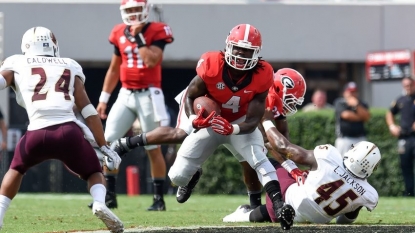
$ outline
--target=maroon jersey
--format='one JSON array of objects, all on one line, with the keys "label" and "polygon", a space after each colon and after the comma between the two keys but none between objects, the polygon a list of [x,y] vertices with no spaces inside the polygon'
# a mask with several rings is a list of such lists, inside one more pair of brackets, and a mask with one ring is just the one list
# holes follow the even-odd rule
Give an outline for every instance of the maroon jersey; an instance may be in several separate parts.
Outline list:
[{"label": "maroon jersey", "polygon": [[[155,67],[151,68],[146,67],[146,66],[141,58],[137,47],[137,43],[129,41],[125,34],[125,31],[128,25],[122,24],[118,24],[112,30],[109,37],[109,41],[118,48],[121,54],[122,62],[120,69],[120,80],[123,87],[133,89],[147,88],[150,86],[161,87],[161,58],[160,61]],[[150,22],[143,34],[147,45],[151,45],[155,41],[163,40],[167,43],[171,43],[173,41],[172,32],[169,26],[163,23],[157,22]]]},{"label": "maroon jersey", "polygon": [[209,94],[208,95],[218,103],[221,108],[221,116],[231,122],[238,119],[243,116],[246,115],[249,104],[255,95],[267,91],[273,83],[273,69],[271,65],[264,61],[258,61],[263,68],[258,69],[258,72],[249,72],[235,84],[232,80],[225,65],[224,56],[221,52],[207,52],[201,56],[196,69],[198,75],[202,78],[206,85]]}]

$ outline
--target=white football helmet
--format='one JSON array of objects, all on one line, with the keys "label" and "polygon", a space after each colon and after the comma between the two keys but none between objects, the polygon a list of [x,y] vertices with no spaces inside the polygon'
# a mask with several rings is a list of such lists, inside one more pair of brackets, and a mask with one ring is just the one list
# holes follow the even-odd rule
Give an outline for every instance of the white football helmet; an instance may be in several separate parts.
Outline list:
[{"label": "white football helmet", "polygon": [[23,54],[25,55],[44,56],[48,56],[59,57],[59,51],[58,42],[52,31],[44,27],[33,27],[25,32],[22,38],[21,49]]},{"label": "white football helmet", "polygon": [[[123,22],[127,25],[135,25],[147,22],[149,16],[150,6],[147,2],[147,0],[122,0],[121,2],[120,9]],[[132,10],[128,10],[129,8],[133,8],[135,7],[141,7],[141,12],[133,12]]]},{"label": "white football helmet", "polygon": [[376,168],[381,159],[381,155],[380,151],[376,145],[370,142],[366,141],[361,141],[355,145],[348,151],[344,155],[343,161],[344,165],[347,169],[350,172],[357,177],[364,179],[370,176]]}]

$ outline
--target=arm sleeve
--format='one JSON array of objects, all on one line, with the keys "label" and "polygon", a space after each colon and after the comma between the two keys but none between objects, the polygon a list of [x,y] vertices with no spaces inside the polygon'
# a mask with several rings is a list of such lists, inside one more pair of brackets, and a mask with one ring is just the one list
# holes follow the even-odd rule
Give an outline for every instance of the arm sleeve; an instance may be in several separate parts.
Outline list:
[{"label": "arm sleeve", "polygon": [[151,45],[152,45],[159,47],[163,52],[164,50],[164,49],[167,43],[165,40],[156,40],[158,41],[154,41]]},{"label": "arm sleeve", "polygon": [[121,53],[119,49],[115,44],[114,47],[114,54],[118,56],[121,56]]}]

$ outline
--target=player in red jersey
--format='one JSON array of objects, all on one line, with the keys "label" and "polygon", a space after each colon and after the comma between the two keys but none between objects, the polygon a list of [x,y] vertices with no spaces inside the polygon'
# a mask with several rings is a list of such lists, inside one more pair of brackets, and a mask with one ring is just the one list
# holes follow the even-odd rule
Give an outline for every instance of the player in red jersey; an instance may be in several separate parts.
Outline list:
[{"label": "player in red jersey", "polygon": [[[111,32],[109,40],[114,47],[114,52],[109,69],[108,69],[97,109],[102,119],[106,119],[105,139],[110,143],[124,136],[136,118],[138,118],[144,132],[152,130],[159,126],[161,120],[167,119],[163,93],[161,89],[161,66],[163,51],[166,45],[173,42],[172,32],[169,26],[161,22],[147,22],[149,11],[149,5],[146,0],[122,0],[120,8],[124,23],[116,25]],[[151,145],[145,147],[149,156],[154,187],[154,204],[147,209],[151,211],[165,210],[165,204],[163,198],[163,185],[166,174],[166,168],[164,158],[158,145]],[[115,191],[116,173],[105,171],[108,189],[106,204],[110,207],[117,207]],[[122,86],[115,103],[112,107],[107,119],[106,111],[109,98],[120,79]]]},{"label": "player in red jersey", "polygon": [[[201,164],[222,144],[237,152],[256,170],[260,181],[273,201],[275,213],[280,222],[283,229],[290,229],[295,215],[293,208],[283,202],[275,170],[266,155],[263,139],[261,133],[257,127],[265,111],[265,102],[269,89],[273,82],[273,70],[270,64],[260,59],[259,54],[262,44],[261,34],[256,28],[248,24],[241,24],[234,27],[230,32],[226,40],[226,47],[225,52],[208,52],[203,54],[197,65],[197,75],[189,85],[185,101],[185,110],[194,129],[199,130],[190,134],[183,142],[179,150],[175,161],[168,174],[173,183],[180,186],[177,195],[177,201],[182,202],[186,201],[201,175]],[[208,95],[221,106],[221,116],[215,116],[213,111],[208,117],[203,118],[201,114],[196,115],[193,109],[193,102],[196,97]]]}]

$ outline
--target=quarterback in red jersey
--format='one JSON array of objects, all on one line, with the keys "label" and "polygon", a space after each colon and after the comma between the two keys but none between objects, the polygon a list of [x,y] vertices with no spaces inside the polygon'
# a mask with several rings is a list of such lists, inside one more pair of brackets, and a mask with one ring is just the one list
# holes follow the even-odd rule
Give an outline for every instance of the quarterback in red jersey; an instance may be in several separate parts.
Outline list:
[{"label": "quarterback in red jersey", "polygon": [[[180,186],[177,193],[178,202],[185,202],[189,197],[192,190],[201,176],[201,167],[204,162],[216,149],[220,145],[224,145],[240,154],[252,168],[256,170],[260,181],[267,193],[272,198],[275,214],[279,220],[283,229],[288,229],[292,226],[295,213],[294,209],[283,202],[281,193],[275,169],[267,158],[261,133],[257,127],[263,117],[268,90],[273,83],[273,70],[270,64],[260,59],[259,54],[262,44],[261,34],[255,27],[249,24],[241,24],[234,27],[230,32],[226,40],[225,52],[210,52],[203,54],[197,65],[197,74],[189,85],[185,101],[185,110],[195,131],[186,137],[177,154],[176,159],[168,174],[173,183]],[[202,118],[203,109],[196,115],[193,109],[193,100],[205,94],[217,102],[221,108],[221,116],[216,116],[214,111],[208,117]]]},{"label": "quarterback in red jersey", "polygon": [[[167,119],[163,93],[161,89],[161,63],[165,46],[173,41],[172,31],[169,26],[161,22],[147,22],[150,7],[146,0],[123,0],[120,7],[123,24],[116,25],[110,33],[109,40],[114,47],[114,52],[111,63],[106,75],[97,110],[101,118],[106,119],[105,139],[111,143],[124,136],[136,118],[140,121],[143,132],[152,130],[159,126],[161,121]],[[147,210],[154,211],[166,210],[163,198],[163,185],[166,173],[166,168],[164,158],[158,145],[150,145],[145,147],[149,156],[154,187],[154,203]],[[114,209],[117,205],[115,193],[116,173],[105,171],[108,189],[106,204]],[[112,107],[107,119],[106,111],[109,98],[120,79],[122,87],[116,101]]]}]

